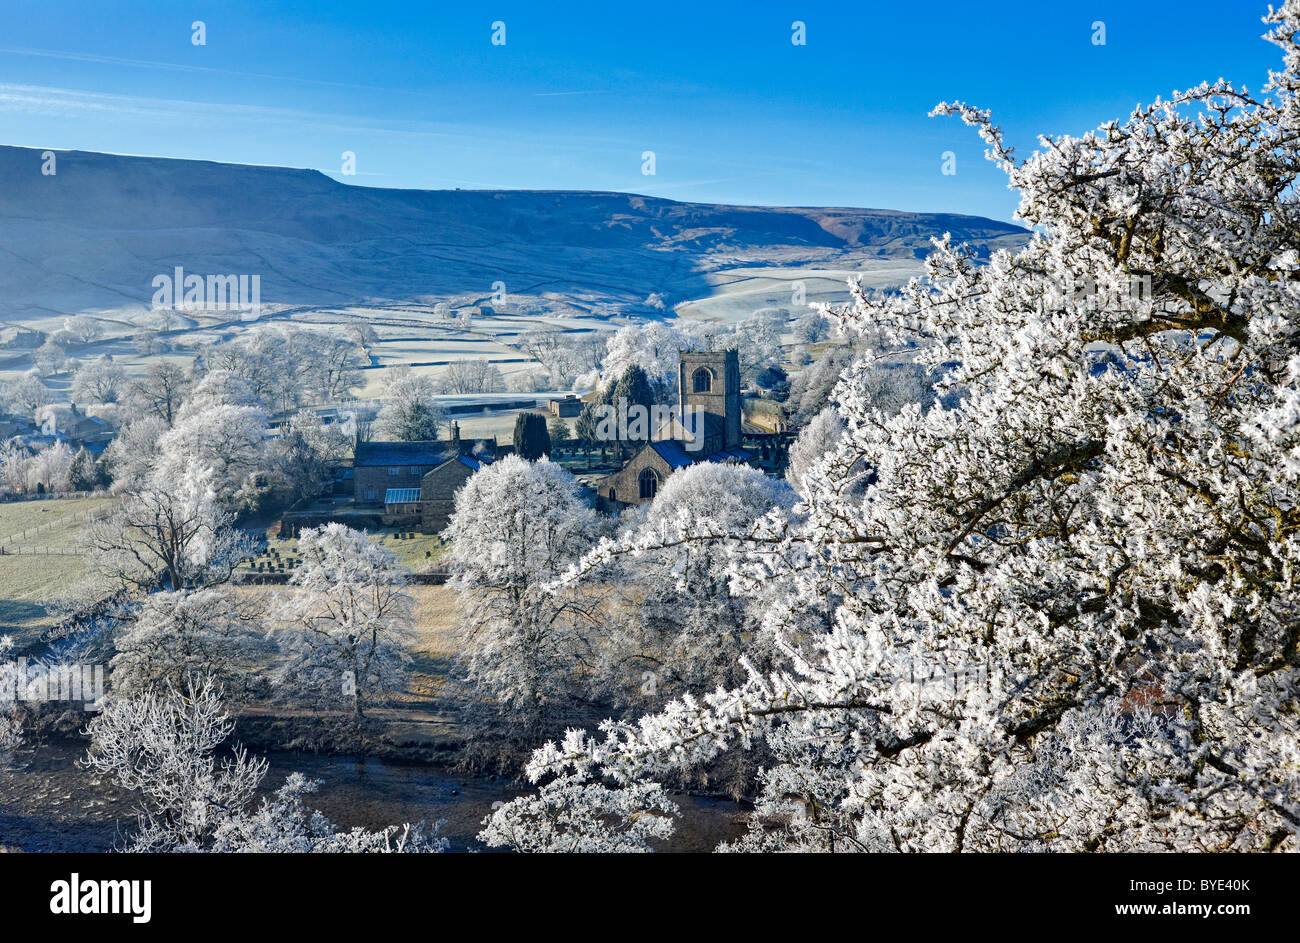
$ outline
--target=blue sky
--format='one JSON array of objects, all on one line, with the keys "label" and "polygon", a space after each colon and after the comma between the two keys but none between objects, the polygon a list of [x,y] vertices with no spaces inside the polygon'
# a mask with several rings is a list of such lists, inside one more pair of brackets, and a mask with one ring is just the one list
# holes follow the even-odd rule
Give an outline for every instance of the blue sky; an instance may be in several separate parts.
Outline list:
[{"label": "blue sky", "polygon": [[[1023,154],[1032,151],[1038,133],[1080,133],[1171,90],[1222,76],[1257,90],[1279,58],[1260,37],[1265,4],[1246,0],[1059,0],[1031,3],[931,2],[773,3],[543,3],[231,2],[71,3],[47,0],[0,6],[0,143],[316,168],[348,183],[371,186],[622,190],[691,201],[783,205],[834,205],[974,213],[1009,220],[1016,203],[973,132],[954,120],[925,117],[936,101],[957,97],[991,109]],[[340,176],[342,152],[356,153],[356,176]],[[790,42],[795,20],[806,23],[806,46]],[[940,173],[945,150],[956,153],[956,175]],[[193,45],[191,23],[205,23],[206,46]],[[642,152],[655,152],[655,176],[642,174]],[[505,45],[491,44],[493,22],[505,22]],[[1105,22],[1106,45],[1092,43],[1095,21]]]}]

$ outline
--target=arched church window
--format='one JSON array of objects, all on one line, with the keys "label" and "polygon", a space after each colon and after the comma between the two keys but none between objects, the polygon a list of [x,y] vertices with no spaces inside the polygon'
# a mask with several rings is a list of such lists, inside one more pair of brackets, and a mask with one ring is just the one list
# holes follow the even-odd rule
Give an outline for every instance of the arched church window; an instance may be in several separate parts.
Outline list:
[{"label": "arched church window", "polygon": [[694,372],[692,376],[692,392],[698,393],[703,392],[710,392],[712,385],[712,373],[707,367],[699,367]]},{"label": "arched church window", "polygon": [[656,495],[659,482],[659,477],[653,468],[645,468],[640,473],[638,477],[640,499],[653,499]]}]

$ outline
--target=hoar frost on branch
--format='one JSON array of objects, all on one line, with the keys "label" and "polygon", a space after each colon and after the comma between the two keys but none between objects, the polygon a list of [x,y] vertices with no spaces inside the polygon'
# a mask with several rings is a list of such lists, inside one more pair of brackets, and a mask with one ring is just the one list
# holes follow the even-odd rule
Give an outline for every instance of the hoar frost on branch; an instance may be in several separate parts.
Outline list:
[{"label": "hoar frost on branch", "polygon": [[[1260,98],[1222,82],[1200,86],[1078,138],[1045,139],[1035,155],[1018,163],[986,113],[961,105],[939,106],[976,126],[1022,196],[1019,216],[1039,229],[1021,251],[997,253],[985,266],[943,239],[927,262],[927,274],[894,299],[857,298],[837,314],[845,328],[881,329],[930,365],[959,364],[938,380],[939,405],[886,415],[872,406],[864,378],[875,358],[865,353],[845,372],[835,396],[847,431],[834,452],[805,471],[798,516],[776,513],[740,537],[750,547],[741,577],[755,594],[789,583],[765,611],[765,624],[785,636],[786,666],[727,690],[680,698],[636,723],[607,722],[598,736],[575,731],[537,751],[527,769],[532,779],[575,775],[633,785],[763,738],[778,760],[766,773],[751,833],[738,847],[892,850],[1295,850],[1300,842],[1300,654],[1300,363],[1297,174],[1300,170],[1300,2],[1290,0],[1266,19],[1286,61]],[[833,627],[805,639],[787,631],[792,613],[817,598],[833,601]],[[841,485],[863,462],[876,478],[861,494]],[[960,401],[945,405],[942,393],[959,385]]]},{"label": "hoar frost on branch", "polygon": [[277,596],[268,620],[275,627],[270,634],[289,656],[277,676],[327,699],[349,692],[351,713],[362,719],[366,706],[389,690],[403,686],[409,669],[413,636],[413,601],[408,590],[406,572],[388,551],[371,541],[365,533],[334,523],[301,532],[298,547],[302,561],[290,580],[291,592]]},{"label": "hoar frost on branch", "polygon": [[25,741],[22,707],[19,703],[19,673],[18,664],[9,657],[14,647],[12,636],[0,636],[0,763],[7,763],[14,753]]},{"label": "hoar frost on branch", "polygon": [[678,814],[678,807],[668,799],[662,787],[655,783],[638,783],[626,788],[612,789],[600,783],[586,782],[581,775],[566,775],[547,783],[537,793],[500,806],[484,822],[485,828],[477,837],[491,847],[508,847],[517,852],[554,853],[636,853],[650,851],[649,840],[667,838],[673,833],[672,818]]},{"label": "hoar frost on branch", "polygon": [[98,579],[113,590],[148,591],[159,585],[174,590],[200,588],[226,582],[239,562],[252,553],[252,539],[233,528],[235,513],[219,506],[211,470],[192,464],[177,472],[177,477],[154,475],[136,491],[126,496],[106,519],[92,523],[85,533],[92,568]]},{"label": "hoar frost on branch", "polygon": [[114,697],[86,729],[92,740],[84,765],[140,796],[138,830],[124,849],[129,851],[296,852],[429,852],[445,850],[446,842],[420,825],[392,826],[374,833],[357,828],[342,833],[320,813],[303,806],[302,797],[318,786],[298,773],[290,774],[284,785],[254,808],[253,799],[269,768],[266,759],[251,757],[238,745],[220,762],[215,754],[234,729],[234,722],[223,704],[221,688],[209,677],[194,675],[178,687],[169,685],[130,698]]},{"label": "hoar frost on branch", "polygon": [[549,594],[545,587],[591,547],[600,527],[597,516],[583,501],[576,479],[561,467],[545,459],[530,463],[513,454],[480,469],[457,493],[450,528],[452,581],[462,612],[459,630],[465,678],[480,695],[469,723],[480,732],[471,741],[486,761],[514,763],[516,750],[532,748],[559,714],[572,707],[575,675],[590,658],[592,633],[601,627],[599,591]]}]

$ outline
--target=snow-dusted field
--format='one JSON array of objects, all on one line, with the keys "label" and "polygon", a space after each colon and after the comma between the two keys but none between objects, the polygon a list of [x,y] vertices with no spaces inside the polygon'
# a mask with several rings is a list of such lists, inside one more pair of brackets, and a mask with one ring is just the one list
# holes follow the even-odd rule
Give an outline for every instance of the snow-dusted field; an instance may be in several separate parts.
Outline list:
[{"label": "snow-dusted field", "polygon": [[[508,384],[513,375],[536,368],[538,363],[517,347],[519,335],[530,330],[560,330],[578,335],[595,331],[610,331],[654,318],[740,322],[763,308],[784,308],[797,318],[811,303],[847,301],[847,279],[859,275],[872,288],[900,285],[919,272],[919,263],[893,260],[868,260],[855,267],[759,267],[728,270],[713,275],[701,296],[684,299],[659,313],[608,303],[599,308],[557,293],[510,297],[504,309],[473,318],[468,328],[435,312],[434,304],[446,304],[451,311],[462,310],[466,299],[456,296],[412,302],[292,308],[269,306],[255,322],[222,311],[173,318],[171,329],[162,338],[166,351],[143,355],[134,340],[141,330],[159,327],[157,312],[131,309],[85,312],[95,318],[104,335],[92,343],[70,345],[67,355],[75,361],[86,361],[107,354],[133,377],[142,376],[150,364],[164,358],[185,367],[208,346],[233,341],[248,332],[281,325],[314,331],[341,332],[357,321],[371,325],[379,340],[367,349],[369,360],[359,398],[377,398],[390,380],[392,368],[404,368],[437,381],[445,374],[449,360],[484,359],[497,366]],[[31,350],[0,351],[0,380],[30,370],[34,362]],[[58,401],[68,401],[69,375],[59,374],[45,379]],[[45,317],[23,323],[48,332],[60,330],[66,318]],[[796,287],[803,286],[804,308],[797,306]],[[495,432],[504,422],[498,418],[488,425]]]}]

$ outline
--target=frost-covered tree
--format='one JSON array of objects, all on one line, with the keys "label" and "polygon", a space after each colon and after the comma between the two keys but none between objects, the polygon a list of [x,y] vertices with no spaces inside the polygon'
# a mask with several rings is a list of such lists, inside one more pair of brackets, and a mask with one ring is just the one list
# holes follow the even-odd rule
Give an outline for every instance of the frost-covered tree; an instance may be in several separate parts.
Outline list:
[{"label": "frost-covered tree", "polygon": [[812,364],[796,374],[791,383],[786,407],[795,423],[806,423],[833,403],[833,394],[841,378],[853,362],[855,355],[852,349],[839,347],[829,349]]},{"label": "frost-covered tree", "polygon": [[454,360],[447,365],[439,381],[439,389],[446,394],[468,394],[498,392],[505,390],[505,380],[499,368],[484,358]]},{"label": "frost-covered tree", "polygon": [[158,331],[149,329],[138,331],[131,336],[132,347],[141,357],[153,357],[167,351],[170,347],[162,339]]},{"label": "frost-covered tree", "polygon": [[374,438],[381,408],[377,404],[369,402],[354,402],[341,412],[344,430],[351,434],[352,444],[371,442]]},{"label": "frost-covered tree", "polygon": [[91,570],[111,589],[147,592],[159,586],[174,590],[201,588],[226,582],[239,562],[248,557],[252,550],[251,538],[233,527],[234,515],[217,501],[211,471],[191,464],[176,477],[154,478],[124,497],[107,518],[90,523],[83,533]]},{"label": "frost-covered tree", "polygon": [[221,685],[228,699],[239,699],[250,686],[261,626],[259,616],[249,602],[224,586],[208,589],[153,593],[146,596],[135,610],[121,620],[113,641],[117,653],[110,662],[110,680],[115,695],[131,697],[146,692],[182,688],[190,674],[206,674]]},{"label": "frost-covered tree", "polygon": [[794,443],[790,447],[786,477],[793,488],[801,494],[805,493],[805,479],[818,463],[835,456],[846,433],[846,426],[833,407],[827,407],[815,416],[800,432]]},{"label": "frost-covered tree", "polygon": [[540,389],[561,389],[570,387],[577,376],[597,365],[594,361],[588,359],[585,355],[589,349],[573,343],[573,337],[569,332],[556,328],[546,330],[534,330],[521,333],[516,342],[520,349],[539,362],[550,379],[548,385]]},{"label": "frost-covered tree", "polygon": [[255,506],[266,486],[264,475],[267,468],[266,415],[259,409],[247,406],[219,405],[197,412],[186,412],[158,441],[158,464],[155,475],[159,480],[176,479],[190,466],[205,467],[212,473],[211,483],[219,501],[228,507],[241,509]]},{"label": "frost-covered tree", "polygon": [[[512,374],[507,381],[507,388],[512,392],[530,393],[547,391],[558,388],[562,385],[553,380],[550,374],[543,369],[539,367],[519,371]],[[573,381],[567,380],[562,384],[566,387]]]},{"label": "frost-covered tree", "polygon": [[151,479],[158,464],[158,443],[169,427],[163,419],[154,414],[146,414],[133,419],[124,425],[105,451],[103,460],[112,475],[112,491],[117,492],[135,492],[145,487]]},{"label": "frost-covered tree", "polygon": [[30,494],[39,493],[65,492],[69,490],[71,473],[75,457],[70,447],[61,441],[32,453],[22,450],[11,451],[7,453],[5,474],[8,481],[21,483],[17,489]]},{"label": "frost-covered tree", "polygon": [[17,696],[19,685],[19,666],[11,657],[14,646],[13,637],[6,635],[0,637],[0,767],[6,766],[12,761],[14,752],[20,748],[25,741],[23,711]]},{"label": "frost-covered tree", "polygon": [[[1080,137],[1045,138],[1033,157],[1018,161],[987,114],[963,105],[940,106],[976,126],[1021,197],[1019,216],[1036,229],[1026,247],[979,263],[975,254],[940,241],[920,278],[895,298],[871,297],[854,285],[855,302],[836,314],[847,328],[878,328],[929,366],[955,364],[939,392],[961,385],[963,397],[951,406],[906,407],[891,417],[875,407],[862,379],[875,357],[868,351],[845,373],[835,393],[848,431],[833,459],[813,468],[800,518],[775,513],[737,538],[749,547],[740,585],[768,602],[763,625],[786,636],[784,666],[711,694],[684,696],[636,723],[608,722],[598,736],[575,731],[533,755],[530,776],[588,774],[626,783],[650,780],[762,739],[776,760],[765,772],[759,808],[785,817],[761,843],[766,847],[878,850],[1294,850],[1300,840],[1300,705],[1297,688],[1300,537],[1300,351],[1296,184],[1300,164],[1300,2],[1290,0],[1267,18],[1285,60],[1260,97],[1221,81],[1184,91]],[[832,628],[800,643],[786,628],[818,598],[832,606]],[[872,466],[877,478],[858,496],[840,486],[859,461]],[[631,551],[618,544],[601,548],[589,566]],[[1100,344],[1117,361],[1100,370],[1091,352]]]},{"label": "frost-covered tree", "polygon": [[553,723],[573,701],[579,660],[588,653],[590,632],[599,626],[592,616],[597,602],[585,593],[551,594],[544,588],[589,550],[599,525],[595,513],[584,503],[576,478],[546,459],[531,463],[511,454],[477,471],[457,493],[449,531],[454,586],[461,608],[461,653],[468,680],[484,702],[477,720],[485,730],[477,745],[496,750],[507,759]]},{"label": "frost-covered tree", "polygon": [[445,850],[446,842],[420,825],[391,826],[374,833],[358,828],[343,832],[321,814],[304,806],[301,798],[318,786],[298,773],[291,773],[282,787],[254,808],[253,799],[268,770],[267,762],[236,745],[219,761],[218,756],[235,725],[223,702],[221,689],[210,677],[192,676],[182,686],[146,692],[134,697],[113,697],[86,729],[92,741],[84,765],[140,796],[138,827],[124,850],[138,852],[433,852]]},{"label": "frost-covered tree", "polygon": [[64,320],[64,330],[74,339],[82,343],[91,343],[101,337],[104,332],[103,324],[99,320],[83,315],[77,315]]},{"label": "frost-covered tree", "polygon": [[634,366],[642,369],[652,384],[662,391],[675,391],[676,387],[680,351],[700,349],[700,341],[671,325],[657,322],[623,328],[607,341],[607,348],[600,374],[600,386],[608,391]]},{"label": "frost-covered tree", "polygon": [[344,423],[326,423],[314,412],[302,410],[283,426],[280,434],[269,446],[268,464],[274,473],[277,484],[292,500],[315,497],[330,487],[333,464],[351,455],[355,439]]},{"label": "frost-covered tree", "polygon": [[155,415],[169,428],[174,422],[189,391],[190,383],[183,370],[176,364],[164,360],[151,365],[145,376],[129,385],[125,398],[128,407],[137,415]]},{"label": "frost-covered tree", "polygon": [[[737,351],[742,382],[753,383],[765,370],[778,365],[782,358],[782,348],[779,329],[773,319],[756,317],[736,325],[732,331],[723,337],[721,346],[716,349],[733,349]],[[783,327],[784,321],[783,316],[780,320]]]},{"label": "frost-covered tree", "polygon": [[435,853],[447,850],[448,842],[437,835],[439,823],[427,830],[423,824],[391,826],[373,832],[359,827],[343,832],[321,813],[306,806],[302,797],[319,789],[319,781],[309,780],[300,773],[290,773],[284,784],[254,810],[223,818],[213,831],[210,851],[215,853]]},{"label": "frost-covered tree", "polygon": [[19,376],[8,385],[5,398],[9,407],[19,414],[28,417],[34,417],[35,412],[52,401],[52,393],[42,380],[40,373],[35,369]]},{"label": "frost-covered tree", "polygon": [[383,398],[383,405],[377,420],[384,434],[398,441],[417,441],[437,439],[439,431],[447,422],[445,412],[439,404],[433,382],[427,377],[408,374],[397,379],[388,388]]},{"label": "frost-covered tree", "polygon": [[357,719],[364,717],[365,706],[392,689],[401,689],[408,675],[413,641],[413,602],[407,587],[406,572],[388,551],[369,539],[365,533],[334,523],[301,531],[298,548],[302,560],[290,580],[291,591],[277,597],[270,613],[271,635],[288,657],[277,673],[297,689],[319,696],[323,700],[344,699]]},{"label": "frost-covered tree", "polygon": [[807,344],[819,343],[829,337],[833,326],[830,320],[819,311],[812,311],[799,318],[794,324],[794,336],[800,343]]},{"label": "frost-covered tree", "polygon": [[238,377],[247,383],[262,406],[273,413],[290,411],[304,405],[344,398],[360,384],[361,350],[354,342],[332,332],[302,330],[294,325],[262,326],[245,333],[233,341],[206,348],[203,355],[207,368],[212,371],[223,371]]},{"label": "frost-covered tree", "polygon": [[33,361],[40,376],[51,376],[62,372],[68,368],[70,362],[66,352],[66,346],[52,335],[33,353]]},{"label": "frost-covered tree", "polygon": [[106,354],[98,358],[81,364],[77,369],[73,377],[71,392],[74,402],[93,403],[109,403],[116,402],[120,393],[125,389],[127,382],[126,371]]},{"label": "frost-covered tree", "polygon": [[146,692],[134,698],[112,698],[87,726],[91,742],[84,765],[123,788],[140,793],[138,828],[127,848],[133,851],[165,851],[183,847],[198,848],[207,843],[222,819],[250,802],[268,767],[264,759],[251,757],[239,746],[219,761],[215,753],[233,730],[234,721],[222,704],[220,687],[207,678],[191,678],[182,688]]},{"label": "frost-covered tree", "polygon": [[635,586],[637,615],[619,644],[607,646],[606,658],[614,661],[608,669],[622,675],[623,685],[640,693],[641,697],[621,697],[626,702],[657,705],[683,692],[726,686],[745,680],[738,659],[747,654],[753,664],[770,662],[770,646],[755,638],[759,615],[751,600],[730,590],[734,546],[723,540],[710,542],[698,539],[710,533],[720,536],[744,532],[772,509],[792,507],[795,497],[787,486],[750,466],[701,462],[673,473],[662,486],[651,503],[626,516],[618,541],[630,547],[645,546],[650,548],[627,559],[621,582]]},{"label": "frost-covered tree", "polygon": [[7,490],[20,493],[25,491],[26,475],[26,463],[30,455],[28,450],[12,442],[0,443],[0,475]]},{"label": "frost-covered tree", "polygon": [[304,332],[302,347],[306,353],[299,364],[298,375],[300,386],[305,389],[308,399],[321,403],[332,403],[347,399],[363,385],[362,368],[368,362],[356,340],[333,333],[321,332]]},{"label": "frost-covered tree", "polygon": [[[210,363],[207,372],[183,397],[183,401],[174,418],[185,419],[218,407],[228,407],[258,409],[263,408],[263,402],[253,384],[242,376],[224,369],[215,368]],[[168,420],[167,425],[171,426],[174,420]],[[168,396],[168,405],[172,405]]]},{"label": "frost-covered tree", "polygon": [[354,444],[353,435],[346,422],[326,422],[317,413],[304,409],[290,419],[289,429],[292,433],[301,437],[310,449],[325,462],[336,462],[350,457]]},{"label": "frost-covered tree", "polygon": [[[935,384],[939,369],[935,366],[907,361],[896,363],[877,358],[876,362],[862,371],[860,382],[863,390],[871,399],[872,406],[888,415],[893,415],[909,405],[918,404],[923,410],[929,408],[936,399]],[[945,399],[952,400],[960,395],[961,389],[951,384],[945,387]]]},{"label": "frost-covered tree", "polygon": [[380,338],[374,327],[366,321],[357,319],[349,322],[345,330],[346,335],[358,348],[369,348],[377,346],[380,342]]}]

